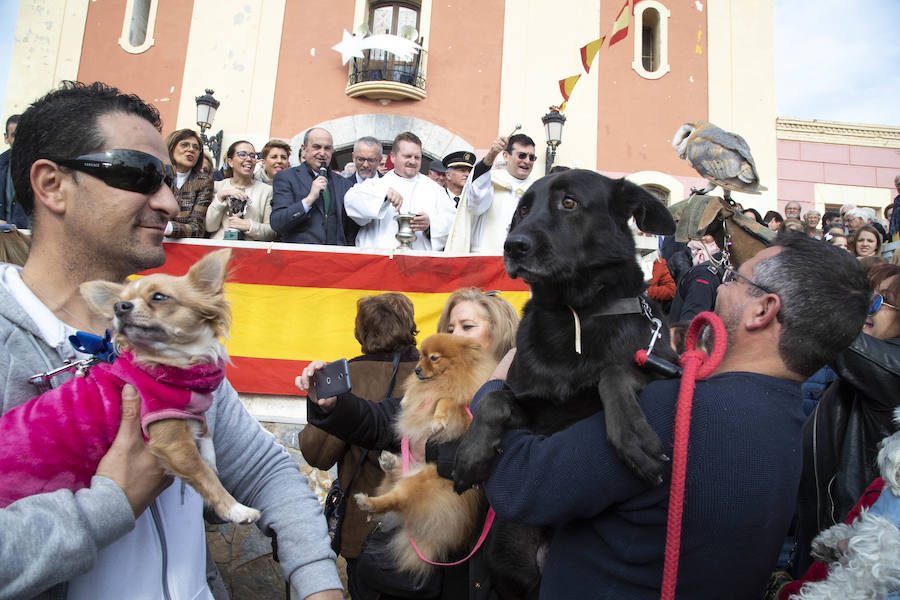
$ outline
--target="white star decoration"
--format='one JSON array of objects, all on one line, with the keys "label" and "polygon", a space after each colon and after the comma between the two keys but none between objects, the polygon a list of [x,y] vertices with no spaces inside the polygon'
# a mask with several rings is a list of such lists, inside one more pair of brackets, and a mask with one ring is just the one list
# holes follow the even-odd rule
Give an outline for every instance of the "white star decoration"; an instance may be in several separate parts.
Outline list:
[{"label": "white star decoration", "polygon": [[342,64],[345,65],[353,57],[364,58],[363,50],[372,49],[383,50],[393,54],[403,61],[408,61],[412,59],[417,51],[422,48],[419,44],[395,35],[385,34],[372,35],[364,38],[350,33],[344,29],[341,42],[331,48],[342,55]]}]

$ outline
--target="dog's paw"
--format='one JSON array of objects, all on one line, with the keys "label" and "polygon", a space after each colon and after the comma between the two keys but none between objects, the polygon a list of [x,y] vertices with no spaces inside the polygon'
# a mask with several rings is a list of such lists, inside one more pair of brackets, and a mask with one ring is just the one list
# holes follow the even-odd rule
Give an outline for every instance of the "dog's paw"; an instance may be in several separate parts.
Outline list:
[{"label": "dog's paw", "polygon": [[459,494],[476,487],[490,476],[493,458],[493,452],[484,452],[484,449],[471,445],[460,445],[455,458],[453,470],[454,490]]},{"label": "dog's paw", "polygon": [[372,504],[368,495],[364,493],[358,493],[354,495],[355,501],[360,509],[366,512],[372,512]]},{"label": "dog's paw", "polygon": [[250,524],[256,522],[260,517],[260,512],[257,510],[246,506],[236,502],[228,511],[226,515],[219,515],[229,521],[238,524]]},{"label": "dog's paw", "polygon": [[379,464],[383,471],[389,472],[399,467],[399,457],[395,454],[384,449],[379,456]]},{"label": "dog's paw", "polygon": [[444,430],[447,426],[447,422],[446,418],[439,417],[435,417],[432,421],[430,426],[432,434],[438,433]]}]

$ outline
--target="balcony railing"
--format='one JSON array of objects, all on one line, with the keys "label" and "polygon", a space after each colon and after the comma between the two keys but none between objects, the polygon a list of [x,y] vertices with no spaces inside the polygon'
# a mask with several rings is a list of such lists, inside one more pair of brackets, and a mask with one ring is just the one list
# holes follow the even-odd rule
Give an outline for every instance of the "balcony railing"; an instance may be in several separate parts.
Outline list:
[{"label": "balcony railing", "polygon": [[[349,97],[363,96],[374,99],[387,100],[410,99],[420,100],[426,97],[425,85],[426,81],[424,70],[424,56],[426,52],[422,49],[411,62],[400,62],[388,54],[386,59],[374,59],[369,56],[362,59],[354,58],[351,64],[346,92]],[[372,51],[366,51],[367,55]]]}]

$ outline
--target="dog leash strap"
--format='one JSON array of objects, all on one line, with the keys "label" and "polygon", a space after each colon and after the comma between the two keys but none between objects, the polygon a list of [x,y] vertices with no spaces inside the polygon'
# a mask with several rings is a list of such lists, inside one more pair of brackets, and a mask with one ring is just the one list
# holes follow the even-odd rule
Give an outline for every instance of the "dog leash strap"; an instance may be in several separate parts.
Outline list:
[{"label": "dog leash strap", "polygon": [[[674,600],[679,561],[690,423],[693,397],[696,381],[710,375],[721,362],[725,352],[726,342],[726,331],[720,318],[708,310],[697,315],[689,326],[685,342],[686,351],[680,359],[684,370],[678,396],[674,429],[673,457],[667,523],[663,577],[660,596],[662,600]],[[712,326],[714,334],[714,345],[712,353],[708,358],[704,352],[695,349],[699,334],[706,325]]]},{"label": "dog leash strap", "polygon": [[493,523],[495,516],[495,511],[490,507],[487,512],[483,529],[474,547],[467,556],[457,561],[448,563],[434,562],[426,558],[419,549],[412,538],[407,526],[406,530],[409,540],[418,557],[425,562],[431,565],[438,566],[455,566],[463,563],[470,559],[481,546],[485,540]]}]

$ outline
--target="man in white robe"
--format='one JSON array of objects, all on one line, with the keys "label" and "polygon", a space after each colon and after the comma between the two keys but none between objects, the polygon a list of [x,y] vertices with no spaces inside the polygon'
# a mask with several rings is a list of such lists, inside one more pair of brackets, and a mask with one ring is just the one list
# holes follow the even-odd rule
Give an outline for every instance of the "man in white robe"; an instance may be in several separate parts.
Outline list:
[{"label": "man in white robe", "polygon": [[[483,254],[502,254],[504,242],[518,201],[536,179],[531,175],[536,158],[534,140],[523,134],[517,134],[508,138],[504,136],[496,138],[484,158],[476,164],[467,181],[447,247],[447,252],[467,252]],[[494,161],[501,152],[506,163],[506,169],[492,169]]]},{"label": "man in white robe", "polygon": [[444,189],[428,177],[420,173],[422,154],[421,140],[412,132],[403,132],[395,138],[391,155],[394,169],[380,178],[372,178],[353,186],[345,195],[345,209],[348,216],[361,226],[356,238],[356,247],[374,249],[394,249],[400,244],[396,239],[398,224],[394,217],[399,214],[413,214],[410,224],[417,237],[411,246],[417,250],[443,250],[455,213],[455,208]]}]

